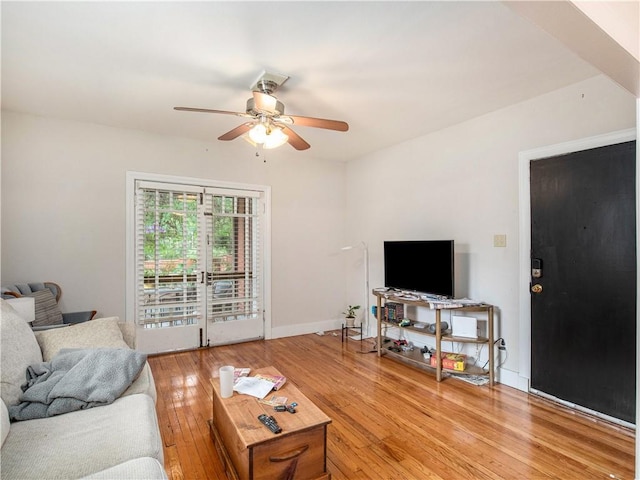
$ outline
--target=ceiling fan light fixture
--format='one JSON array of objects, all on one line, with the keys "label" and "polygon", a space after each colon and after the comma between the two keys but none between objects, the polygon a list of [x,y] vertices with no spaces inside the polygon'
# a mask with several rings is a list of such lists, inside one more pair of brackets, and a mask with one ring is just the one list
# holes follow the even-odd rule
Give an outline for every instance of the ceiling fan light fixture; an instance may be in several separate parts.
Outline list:
[{"label": "ceiling fan light fixture", "polygon": [[249,131],[249,136],[252,141],[257,144],[261,144],[265,142],[267,135],[267,129],[263,123],[259,123],[252,127]]},{"label": "ceiling fan light fixture", "polygon": [[248,142],[255,146],[262,145],[262,148],[267,149],[271,149],[276,148],[286,143],[287,143],[289,137],[284,133],[280,127],[272,125],[268,126],[263,123],[255,124],[244,137]]},{"label": "ceiling fan light fixture", "polygon": [[265,140],[263,144],[263,148],[268,149],[276,148],[288,142],[288,135],[285,134],[280,127],[273,127],[267,135]]}]

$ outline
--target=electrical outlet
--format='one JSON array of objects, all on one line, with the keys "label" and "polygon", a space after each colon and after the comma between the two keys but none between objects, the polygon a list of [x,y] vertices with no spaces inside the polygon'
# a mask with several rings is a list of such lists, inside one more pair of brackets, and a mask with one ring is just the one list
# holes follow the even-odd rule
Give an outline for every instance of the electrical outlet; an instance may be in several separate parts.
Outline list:
[{"label": "electrical outlet", "polygon": [[494,237],[494,247],[506,247],[507,245],[507,238],[506,234],[495,234]]}]

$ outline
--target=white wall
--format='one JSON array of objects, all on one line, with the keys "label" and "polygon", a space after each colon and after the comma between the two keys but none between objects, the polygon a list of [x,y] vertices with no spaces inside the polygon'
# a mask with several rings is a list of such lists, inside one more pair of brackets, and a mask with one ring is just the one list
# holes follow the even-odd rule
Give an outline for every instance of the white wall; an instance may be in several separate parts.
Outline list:
[{"label": "white wall", "polygon": [[[456,243],[456,294],[495,304],[498,308],[497,335],[505,338],[509,351],[501,380],[517,382],[519,327],[519,289],[529,287],[519,284],[518,244],[519,240],[518,205],[518,152],[613,131],[635,127],[635,98],[605,77],[599,76],[586,81],[361,158],[347,165],[347,209],[346,226],[347,238],[366,241],[370,247],[371,287],[383,286],[382,240],[453,238]],[[350,267],[348,297],[360,291],[359,271]],[[507,234],[507,248],[493,248],[493,234]]]},{"label": "white wall", "polygon": [[272,186],[272,323],[274,337],[338,326],[336,319],[344,305],[344,284],[342,259],[333,252],[342,243],[345,205],[343,164],[317,160],[311,155],[301,155],[285,146],[268,154],[266,163],[256,157],[253,149],[244,142],[223,143],[213,139],[208,143],[8,112],[2,112],[2,283],[54,280],[63,287],[62,310],[98,309],[100,316],[125,316],[125,191],[127,170]]}]

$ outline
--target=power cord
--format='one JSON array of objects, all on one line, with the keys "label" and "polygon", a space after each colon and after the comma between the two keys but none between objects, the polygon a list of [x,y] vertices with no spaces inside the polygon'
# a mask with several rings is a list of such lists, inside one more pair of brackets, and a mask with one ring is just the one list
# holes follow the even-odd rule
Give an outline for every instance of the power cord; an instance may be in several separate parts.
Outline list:
[{"label": "power cord", "polygon": [[[498,351],[505,351],[505,356],[504,360],[497,365],[497,368],[499,368],[507,361],[508,357],[508,352],[504,338],[501,337],[494,341],[494,347],[497,343],[498,347]],[[487,360],[482,368],[483,368],[483,371],[487,366],[489,362],[489,360]]]},{"label": "power cord", "polygon": [[[483,348],[484,348],[484,344],[479,344],[479,348],[477,349],[476,356],[474,364],[476,367],[481,356]],[[483,368],[484,370],[484,367]]]}]

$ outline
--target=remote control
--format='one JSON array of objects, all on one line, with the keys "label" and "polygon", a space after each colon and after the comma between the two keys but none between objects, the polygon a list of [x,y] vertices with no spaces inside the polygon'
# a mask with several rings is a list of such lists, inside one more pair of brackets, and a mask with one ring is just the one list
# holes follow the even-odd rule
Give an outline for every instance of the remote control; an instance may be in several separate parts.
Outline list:
[{"label": "remote control", "polygon": [[279,433],[283,430],[278,426],[277,422],[273,416],[267,416],[266,414],[262,414],[258,416],[258,420],[262,423],[268,428],[275,434]]}]

